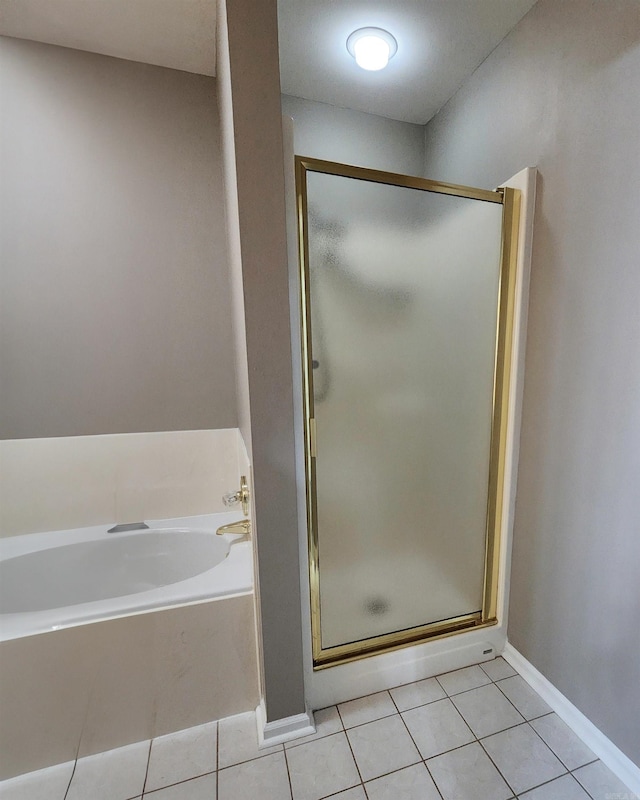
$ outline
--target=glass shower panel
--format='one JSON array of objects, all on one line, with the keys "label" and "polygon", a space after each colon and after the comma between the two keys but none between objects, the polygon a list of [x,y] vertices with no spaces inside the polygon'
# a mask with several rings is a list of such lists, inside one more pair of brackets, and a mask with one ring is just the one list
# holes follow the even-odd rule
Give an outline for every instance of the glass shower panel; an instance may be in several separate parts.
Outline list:
[{"label": "glass shower panel", "polygon": [[478,612],[482,607],[502,213],[501,204],[310,171],[307,180],[311,360],[316,438],[315,476],[321,633],[323,649]]}]

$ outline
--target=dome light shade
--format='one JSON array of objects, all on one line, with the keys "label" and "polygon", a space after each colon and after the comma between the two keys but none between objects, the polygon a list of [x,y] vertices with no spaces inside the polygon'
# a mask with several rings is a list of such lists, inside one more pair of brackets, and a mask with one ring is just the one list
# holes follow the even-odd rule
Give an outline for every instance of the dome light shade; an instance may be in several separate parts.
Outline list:
[{"label": "dome light shade", "polygon": [[347,38],[347,48],[349,52],[355,59],[357,64],[362,68],[369,71],[378,71],[387,66],[389,59],[393,57],[397,51],[397,42],[391,34],[382,29],[369,27],[356,30]]}]

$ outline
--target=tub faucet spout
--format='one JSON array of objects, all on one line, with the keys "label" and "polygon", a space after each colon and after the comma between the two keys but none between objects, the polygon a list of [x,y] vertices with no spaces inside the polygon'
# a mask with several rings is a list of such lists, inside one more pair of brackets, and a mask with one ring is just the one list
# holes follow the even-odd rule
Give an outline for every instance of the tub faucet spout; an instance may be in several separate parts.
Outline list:
[{"label": "tub faucet spout", "polygon": [[237,522],[224,525],[218,528],[216,532],[217,535],[223,535],[227,533],[234,534],[240,534],[249,535],[251,532],[251,523],[249,519],[244,519]]}]

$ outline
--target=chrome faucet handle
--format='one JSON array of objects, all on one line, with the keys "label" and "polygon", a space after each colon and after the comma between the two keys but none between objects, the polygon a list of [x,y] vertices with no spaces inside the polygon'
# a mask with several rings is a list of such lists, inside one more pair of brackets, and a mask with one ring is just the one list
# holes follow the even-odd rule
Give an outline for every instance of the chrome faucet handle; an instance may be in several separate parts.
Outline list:
[{"label": "chrome faucet handle", "polygon": [[243,514],[248,515],[249,511],[249,489],[246,477],[241,475],[241,485],[238,491],[225,494],[222,499],[225,506],[230,507],[238,503],[242,503],[242,508]]}]

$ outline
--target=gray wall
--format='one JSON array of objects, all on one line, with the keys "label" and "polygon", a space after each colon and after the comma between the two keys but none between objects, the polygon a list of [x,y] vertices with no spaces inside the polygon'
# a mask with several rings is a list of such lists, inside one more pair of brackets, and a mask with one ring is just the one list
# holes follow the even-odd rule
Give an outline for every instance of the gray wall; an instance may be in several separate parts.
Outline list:
[{"label": "gray wall", "polygon": [[638,579],[640,564],[640,249],[638,230],[640,202],[640,5],[634,0],[541,0],[426,128],[426,176],[492,188],[525,166],[537,165],[540,171],[534,233],[529,322],[508,635],[512,644],[634,761],[640,763],[638,712],[640,705],[640,598]]},{"label": "gray wall", "polygon": [[354,165],[412,175],[421,175],[424,157],[424,126],[388,119],[377,115],[346,109],[282,94],[282,112],[294,119],[294,146],[296,154]]},{"label": "gray wall", "polygon": [[247,372],[238,381],[240,426],[252,460],[255,537],[258,560],[258,587],[265,708],[268,722],[305,712],[304,699],[293,406],[292,371],[285,208],[283,145],[280,97],[276,0],[218,0],[218,34],[220,99],[234,300],[234,317],[240,339],[244,320],[244,341],[238,341],[237,357],[239,368],[246,364]]},{"label": "gray wall", "polygon": [[0,277],[0,438],[46,437],[123,432],[233,427],[237,424],[229,284],[215,79],[2,36],[0,43],[1,150]]}]

